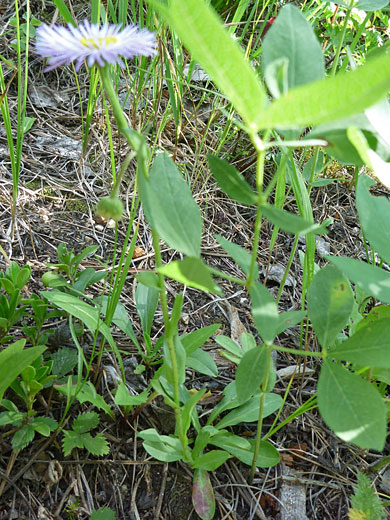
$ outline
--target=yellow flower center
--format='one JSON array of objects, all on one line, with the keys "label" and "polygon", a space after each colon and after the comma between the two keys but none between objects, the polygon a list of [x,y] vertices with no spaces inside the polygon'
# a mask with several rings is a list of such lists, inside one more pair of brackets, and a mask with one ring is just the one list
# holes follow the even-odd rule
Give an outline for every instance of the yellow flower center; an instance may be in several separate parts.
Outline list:
[{"label": "yellow flower center", "polygon": [[81,38],[80,43],[90,49],[91,48],[93,48],[98,49],[108,45],[117,43],[118,39],[114,36],[106,36],[108,37],[90,38]]}]

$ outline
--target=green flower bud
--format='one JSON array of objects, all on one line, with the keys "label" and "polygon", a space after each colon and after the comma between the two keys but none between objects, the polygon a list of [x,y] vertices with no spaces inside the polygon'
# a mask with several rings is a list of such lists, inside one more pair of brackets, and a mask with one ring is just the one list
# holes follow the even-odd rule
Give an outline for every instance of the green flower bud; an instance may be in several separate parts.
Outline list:
[{"label": "green flower bud", "polygon": [[116,221],[120,220],[123,216],[124,208],[122,201],[117,198],[109,197],[103,197],[99,202],[96,209],[96,214],[106,219],[112,219]]}]

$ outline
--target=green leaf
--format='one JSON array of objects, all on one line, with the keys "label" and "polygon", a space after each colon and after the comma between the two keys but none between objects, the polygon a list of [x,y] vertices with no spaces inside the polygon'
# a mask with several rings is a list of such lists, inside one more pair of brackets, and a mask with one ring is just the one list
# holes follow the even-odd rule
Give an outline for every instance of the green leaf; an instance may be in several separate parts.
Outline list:
[{"label": "green leaf", "polygon": [[82,321],[90,330],[94,334],[98,331],[103,335],[116,354],[117,359],[123,373],[124,373],[122,358],[112,336],[109,328],[100,318],[99,313],[99,309],[92,306],[72,295],[54,290],[49,292],[42,291],[41,293],[45,298],[66,311],[71,315],[76,317]]},{"label": "green leaf", "polygon": [[[242,422],[253,422],[258,420],[259,407],[260,403],[260,393],[257,393],[246,403],[234,409],[230,412],[215,425],[220,430],[229,426],[233,426]],[[266,393],[263,413],[263,417],[267,417],[278,409],[282,405],[283,401],[281,397],[278,394]]]},{"label": "green leaf", "polygon": [[26,340],[22,339],[10,345],[0,352],[0,402],[4,394],[4,393],[17,377],[18,375],[34,361],[46,350],[46,346],[41,346],[31,347],[25,350],[23,350]]},{"label": "green leaf", "polygon": [[87,412],[81,414],[76,418],[74,420],[72,425],[72,429],[76,432],[80,434],[90,431],[92,429],[96,428],[99,423],[99,415],[95,412]]},{"label": "green leaf", "polygon": [[58,377],[61,377],[69,373],[77,364],[78,358],[78,354],[76,349],[72,348],[63,347],[54,352],[52,357],[53,361],[52,373]]},{"label": "green leaf", "polygon": [[202,469],[208,471],[214,471],[230,458],[230,454],[228,452],[220,450],[213,450],[205,454],[201,455],[194,460],[193,467]]},{"label": "green leaf", "polygon": [[357,9],[367,11],[376,11],[382,9],[388,5],[389,1],[390,0],[359,0],[356,6]]},{"label": "green leaf", "polygon": [[358,482],[356,487],[354,487],[354,494],[351,498],[351,503],[352,507],[349,511],[349,518],[357,520],[383,520],[387,517],[386,512],[382,504],[381,500],[372,486],[370,478],[359,471],[358,470],[357,478]]},{"label": "green leaf", "polygon": [[288,87],[290,88],[321,79],[325,76],[325,68],[324,59],[321,47],[311,25],[306,21],[305,17],[299,9],[293,5],[290,4],[283,7],[264,38],[261,60],[262,71],[265,71],[274,61],[287,58],[288,62]]},{"label": "green leaf", "polygon": [[216,333],[221,326],[220,324],[213,324],[203,328],[197,329],[190,333],[181,335],[180,340],[186,351],[187,356],[190,356],[192,354],[208,340],[212,335]]},{"label": "green leaf", "polygon": [[148,271],[139,272],[136,276],[137,281],[145,286],[154,289],[152,288],[159,290],[160,288],[158,282],[158,278],[156,274],[152,272]]},{"label": "green leaf", "polygon": [[325,228],[330,224],[331,220],[327,219],[319,225],[312,222],[308,221],[301,217],[276,207],[269,205],[264,205],[260,208],[263,214],[273,224],[283,230],[296,235],[303,235],[314,232],[318,235],[324,234],[329,231]]},{"label": "green leaf", "polygon": [[204,262],[199,258],[187,257],[179,261],[173,261],[159,268],[158,272],[175,280],[183,284],[203,291],[222,295],[221,289],[218,286],[214,281],[212,277],[209,269]]},{"label": "green leaf", "polygon": [[151,330],[155,313],[157,308],[159,297],[159,291],[153,288],[150,288],[138,282],[136,292],[136,306],[137,312],[140,318],[142,327],[144,333],[150,335]]},{"label": "green leaf", "polygon": [[257,76],[238,45],[230,36],[223,26],[222,22],[211,8],[202,0],[171,0],[169,10],[169,21],[194,58],[204,69],[215,82],[217,86],[227,97],[232,103],[247,125],[255,131],[259,125],[266,102],[266,94]]},{"label": "green leaf", "polygon": [[[216,240],[221,246],[228,254],[242,269],[247,276],[250,270],[251,258],[251,254],[246,250],[240,246],[229,241],[219,235],[215,235]],[[254,274],[254,279],[257,279],[259,275],[258,265],[256,263]]]},{"label": "green leaf", "polygon": [[88,433],[82,434],[82,439],[85,450],[86,449],[92,454],[96,456],[101,456],[105,455],[109,453],[109,446],[107,441],[103,435],[99,433],[94,438]]},{"label": "green leaf", "polygon": [[27,445],[31,443],[35,435],[35,431],[32,425],[28,424],[25,425],[19,430],[15,433],[12,439],[12,447],[14,451],[18,451],[24,449]]},{"label": "green leaf", "polygon": [[283,332],[288,328],[292,327],[299,323],[304,319],[306,315],[306,311],[290,311],[279,314],[279,322],[277,327],[275,331],[277,336]]},{"label": "green leaf", "polygon": [[34,429],[36,431],[42,435],[48,437],[52,431],[56,429],[58,425],[57,421],[49,417],[34,417],[30,422]]},{"label": "green leaf", "polygon": [[84,448],[83,439],[82,441],[82,436],[76,432],[69,430],[70,431],[65,431],[63,432],[64,436],[62,442],[62,446],[63,452],[65,456],[68,456],[71,452],[76,447],[81,449]]},{"label": "green leaf", "polygon": [[143,445],[145,449],[152,457],[165,462],[173,462],[182,459],[183,455],[181,445],[179,439],[163,435],[159,435],[155,429],[149,429],[138,432],[138,436],[144,440]]},{"label": "green leaf", "polygon": [[123,406],[127,406],[140,405],[146,402],[148,398],[149,394],[147,391],[143,392],[140,394],[133,395],[129,393],[129,391],[123,381],[120,381],[115,397],[114,401],[116,405]]},{"label": "green leaf", "polygon": [[390,303],[390,274],[386,271],[380,268],[358,260],[350,258],[326,256],[324,256],[325,259],[332,263],[346,275],[350,280],[356,284],[368,294],[385,303]]},{"label": "green leaf", "polygon": [[114,511],[109,508],[104,507],[106,508],[99,508],[98,510],[94,510],[90,516],[90,520],[116,520],[115,514]]},{"label": "green leaf", "polygon": [[250,350],[244,354],[238,366],[235,377],[237,396],[240,403],[244,403],[254,394],[258,391],[265,375],[268,358],[268,353],[267,349],[264,345],[260,345],[255,348]]},{"label": "green leaf", "polygon": [[218,377],[218,369],[215,363],[210,354],[203,350],[199,349],[186,358],[186,365],[190,368],[202,374],[207,375],[211,377]]},{"label": "green leaf", "polygon": [[215,513],[215,499],[212,485],[211,484],[209,474],[203,469],[198,468],[194,471],[192,495],[192,502],[197,515],[203,520],[212,520]]},{"label": "green leaf", "polygon": [[285,129],[308,126],[312,126],[346,117],[361,112],[383,98],[389,90],[390,60],[386,54],[368,60],[365,64],[352,71],[339,73],[335,76],[294,88],[271,104],[262,115],[258,129],[270,129],[274,128]]},{"label": "green leaf", "polygon": [[77,385],[72,385],[68,386],[68,384],[58,385],[53,386],[56,390],[70,398],[75,396],[80,403],[88,402],[93,404],[97,408],[105,412],[112,417],[114,417],[114,414],[109,405],[105,401],[103,397],[97,393],[96,389],[89,380],[77,393]]},{"label": "green leaf", "polygon": [[260,282],[255,282],[251,288],[250,293],[252,304],[252,316],[257,330],[264,342],[268,343],[272,343],[276,335],[276,331],[279,323],[279,318],[277,306],[272,296],[266,288]]},{"label": "green leaf", "polygon": [[355,334],[328,352],[329,356],[333,359],[349,361],[358,365],[382,368],[390,368],[390,323],[388,318],[375,321],[369,321],[366,325],[364,320],[359,323],[359,328]]},{"label": "green leaf", "polygon": [[333,344],[341,330],[346,326],[353,310],[354,298],[352,290],[348,281],[343,275],[341,271],[334,266],[328,265],[318,271],[314,277],[308,292],[307,306],[310,319],[318,339],[323,348],[328,347]]},{"label": "green leaf", "polygon": [[[210,439],[209,443],[227,451],[244,463],[248,465],[252,464],[254,453],[254,443],[248,440],[227,432],[221,432]],[[280,462],[280,455],[273,445],[267,441],[261,441],[259,453],[256,463],[256,467],[270,467],[274,466]]]},{"label": "green leaf", "polygon": [[350,372],[338,364],[324,361],[321,371],[318,386],[318,406],[325,423],[344,441],[353,443],[362,448],[371,449],[382,451],[384,447],[386,436],[386,408],[382,397],[375,387],[359,376]]},{"label": "green leaf", "polygon": [[172,160],[166,153],[160,153],[155,157],[148,181],[143,175],[139,175],[139,186],[141,199],[146,217],[149,223],[158,233],[168,246],[189,256],[199,258],[202,232],[202,220],[200,210],[192,197],[190,188]]},{"label": "green leaf", "polygon": [[366,238],[382,258],[388,263],[390,262],[390,229],[383,222],[390,222],[390,203],[386,197],[370,196],[369,188],[375,184],[375,181],[366,175],[360,175],[358,181],[356,193],[356,203],[360,222]]},{"label": "green leaf", "polygon": [[250,186],[238,170],[228,162],[217,157],[209,153],[207,156],[211,172],[219,187],[232,199],[244,205],[254,205],[257,201],[257,197]]}]

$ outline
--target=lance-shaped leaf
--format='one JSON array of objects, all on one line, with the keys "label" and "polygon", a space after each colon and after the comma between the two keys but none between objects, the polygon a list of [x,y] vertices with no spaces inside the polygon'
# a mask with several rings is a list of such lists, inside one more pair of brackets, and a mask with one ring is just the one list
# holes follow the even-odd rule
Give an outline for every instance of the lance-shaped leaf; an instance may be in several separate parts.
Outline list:
[{"label": "lance-shaped leaf", "polygon": [[365,64],[350,72],[343,72],[333,77],[313,82],[293,89],[273,102],[262,115],[260,128],[265,129],[279,128],[284,129],[317,125],[346,117],[363,111],[383,98],[390,89],[390,58],[386,54],[368,60]]},{"label": "lance-shaped leaf", "polygon": [[187,257],[180,261],[173,261],[165,265],[158,269],[158,272],[173,279],[191,287],[207,292],[222,294],[221,290],[214,281],[208,268],[204,262],[199,258]]}]

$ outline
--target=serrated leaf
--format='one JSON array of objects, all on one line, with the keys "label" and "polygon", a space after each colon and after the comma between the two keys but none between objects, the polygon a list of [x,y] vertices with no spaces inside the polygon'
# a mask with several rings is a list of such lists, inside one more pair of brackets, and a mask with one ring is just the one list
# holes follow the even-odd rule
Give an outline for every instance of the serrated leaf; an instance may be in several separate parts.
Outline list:
[{"label": "serrated leaf", "polygon": [[64,456],[68,456],[75,447],[80,448],[80,449],[84,447],[82,436],[76,432],[72,431],[74,430],[70,430],[68,431],[63,431],[64,436],[62,441],[62,445]]},{"label": "serrated leaf", "polygon": [[131,395],[125,384],[121,381],[116,392],[114,401],[116,405],[123,406],[130,406],[143,404],[147,401],[149,394],[147,391],[141,393],[136,395]]},{"label": "serrated leaf", "polygon": [[[97,408],[104,411],[112,417],[113,417],[113,412],[110,407],[105,401],[103,397],[97,393],[96,389],[91,382],[87,382],[79,391],[76,396],[78,401],[81,403],[88,402],[93,404]],[[74,397],[76,394],[77,386],[71,384],[69,388],[67,383],[63,385],[55,385],[54,388],[64,395],[70,397]]]},{"label": "serrated leaf", "polygon": [[107,441],[104,436],[100,433],[93,437],[89,433],[85,433],[81,436],[84,447],[92,454],[96,456],[101,456],[106,455],[109,451],[109,446]]},{"label": "serrated leaf", "polygon": [[35,431],[33,427],[28,423],[15,433],[12,439],[12,447],[14,451],[18,451],[23,449],[33,441],[35,435]]},{"label": "serrated leaf", "polygon": [[350,372],[343,367],[325,360],[322,367],[318,384],[318,404],[319,410],[326,424],[344,441],[353,443],[362,448],[371,449],[382,451],[384,447],[386,436],[386,408],[382,397],[375,387],[359,376]]},{"label": "serrated leaf", "polygon": [[86,412],[81,414],[76,418],[74,420],[72,425],[72,429],[77,433],[82,434],[91,430],[92,429],[96,428],[99,423],[99,415],[95,412]]}]

